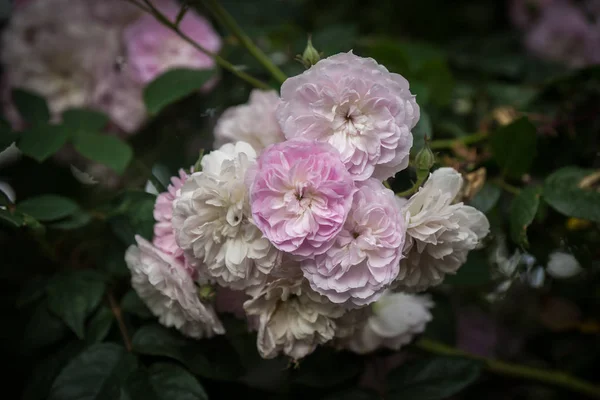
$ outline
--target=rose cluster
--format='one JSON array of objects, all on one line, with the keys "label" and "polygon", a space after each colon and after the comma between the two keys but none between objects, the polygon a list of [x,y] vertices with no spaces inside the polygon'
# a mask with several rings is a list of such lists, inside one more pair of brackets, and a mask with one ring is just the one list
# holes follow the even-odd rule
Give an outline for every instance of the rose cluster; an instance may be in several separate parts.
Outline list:
[{"label": "rose cluster", "polygon": [[433,302],[425,295],[411,294],[441,283],[446,275],[456,273],[470,252],[490,230],[487,219],[480,211],[456,201],[463,182],[460,173],[450,168],[438,168],[410,199],[399,198],[381,182],[408,167],[413,130],[419,119],[419,107],[406,79],[371,60],[348,52],[323,59],[302,74],[285,80],[280,93],[253,91],[249,103],[229,109],[221,116],[214,130],[217,149],[202,157],[199,170],[180,171],[166,192],[158,195],[154,215],[156,222],[152,243],[140,237],[126,253],[134,288],[163,325],[175,327],[187,336],[199,338],[225,333],[217,313],[229,312],[247,320],[249,329],[257,330],[257,348],[265,359],[282,353],[298,360],[325,343],[363,353],[382,347],[397,349],[426,328]]}]

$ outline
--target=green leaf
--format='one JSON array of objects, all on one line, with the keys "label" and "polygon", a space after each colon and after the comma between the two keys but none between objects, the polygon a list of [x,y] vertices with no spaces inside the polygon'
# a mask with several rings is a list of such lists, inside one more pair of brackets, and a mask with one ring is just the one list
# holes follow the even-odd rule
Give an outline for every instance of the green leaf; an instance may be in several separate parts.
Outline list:
[{"label": "green leaf", "polygon": [[69,199],[58,195],[48,194],[35,197],[29,198],[17,204],[16,211],[29,215],[40,221],[52,221],[67,217],[78,211],[79,207],[76,203]]},{"label": "green leaf", "polygon": [[499,187],[493,184],[486,182],[479,192],[470,200],[470,205],[476,208],[481,212],[486,213],[493,209],[497,203],[501,195],[502,191]]},{"label": "green leaf", "polygon": [[565,167],[556,171],[546,178],[543,188],[543,198],[550,206],[560,213],[570,217],[584,219],[596,222],[600,222],[600,192],[590,188],[582,188],[579,186],[583,179],[599,171],[595,170],[583,169],[576,167]]},{"label": "green leaf", "polygon": [[517,244],[523,247],[527,247],[529,245],[526,232],[527,228],[533,221],[536,215],[540,202],[540,188],[534,187],[527,187],[519,192],[512,201],[511,205],[509,221],[510,225],[510,231],[511,239]]},{"label": "green leaf", "polygon": [[447,275],[444,283],[456,286],[474,286],[483,285],[491,281],[490,271],[485,253],[481,251],[471,251],[468,255],[467,260],[454,275]]},{"label": "green leaf", "polygon": [[182,363],[193,373],[209,379],[224,381],[233,381],[238,379],[244,371],[237,353],[225,337],[219,336],[204,340],[191,340],[187,339],[175,331],[154,324],[142,327],[135,334],[132,340],[133,350],[141,354],[169,357]]},{"label": "green leaf", "polygon": [[12,100],[22,118],[27,122],[31,124],[39,124],[48,122],[50,118],[50,112],[45,99],[42,97],[32,92],[21,89],[12,89]]},{"label": "green leaf", "polygon": [[536,142],[537,138],[535,126],[525,117],[523,117],[506,126],[502,127],[492,134],[490,138],[491,147],[494,158],[502,170],[503,175],[515,178],[519,178],[524,174],[528,172],[532,164],[536,154]]},{"label": "green leaf", "polygon": [[130,377],[127,383],[127,392],[132,400],[208,400],[208,396],[195,377],[183,368],[175,364],[163,363],[152,364],[148,369],[142,368],[135,371]]},{"label": "green leaf", "polygon": [[89,159],[106,165],[119,174],[123,173],[130,161],[133,155],[133,150],[128,144],[116,137],[107,135],[90,133],[90,134],[79,135],[74,138],[73,143],[76,150],[82,155]]},{"label": "green leaf", "polygon": [[140,318],[144,319],[148,319],[153,317],[153,315],[134,290],[132,289],[126,293],[121,302],[121,307],[122,311],[135,315]]},{"label": "green leaf", "polygon": [[361,371],[363,366],[360,358],[352,353],[337,351],[331,348],[323,347],[311,354],[301,361],[298,369],[294,371],[293,379],[295,383],[313,387],[331,387],[348,381],[357,376]]},{"label": "green leaf", "polygon": [[112,312],[109,308],[105,306],[101,306],[91,318],[87,327],[86,334],[86,342],[92,344],[101,342],[105,339],[109,332],[115,320],[115,317]]},{"label": "green leaf", "polygon": [[53,345],[62,339],[66,337],[69,331],[63,322],[49,311],[47,299],[37,305],[25,328],[21,346],[23,347],[24,352],[29,353]]},{"label": "green leaf", "polygon": [[23,153],[39,162],[42,162],[61,149],[68,139],[68,131],[61,125],[52,125],[41,124],[32,127],[22,132],[19,139],[17,146]]},{"label": "green leaf", "polygon": [[124,386],[124,383],[136,366],[137,360],[122,347],[112,343],[102,343],[93,345],[73,359],[59,374],[52,387],[49,400],[112,400],[119,399]]},{"label": "green leaf", "polygon": [[414,75],[414,79],[425,84],[428,90],[431,94],[431,101],[438,106],[442,106],[446,105],[450,102],[455,84],[453,76],[445,60],[439,59],[433,59],[426,62],[418,69]]},{"label": "green leaf", "polygon": [[49,310],[62,319],[67,326],[81,339],[85,336],[84,325],[86,319],[96,308],[100,302],[104,293],[105,287],[104,282],[98,278],[82,272],[76,273],[60,274],[55,276],[49,283],[46,289],[48,296]]},{"label": "green leaf", "polygon": [[76,137],[83,134],[93,134],[103,131],[109,120],[105,114],[97,111],[86,109],[71,109],[66,111],[62,114],[63,124],[71,137]]},{"label": "green leaf", "polygon": [[23,226],[24,222],[23,218],[20,214],[16,214],[6,209],[0,208],[0,223],[9,226],[16,228]]},{"label": "green leaf", "polygon": [[392,400],[398,399],[407,400],[433,400],[444,399],[457,393],[477,380],[482,370],[482,363],[472,360],[449,357],[431,357],[409,364],[405,364],[391,372],[388,377],[388,383],[390,390],[388,398]]},{"label": "green leaf", "polygon": [[9,123],[0,117],[0,152],[4,151],[7,148],[17,141],[19,137],[18,133],[13,131]]},{"label": "green leaf", "polygon": [[144,88],[143,99],[149,114],[154,115],[158,114],[163,108],[187,96],[201,88],[203,85],[213,77],[215,71],[209,70],[196,70],[179,68],[170,70],[159,76]]},{"label": "green leaf", "polygon": [[23,286],[16,301],[17,308],[21,308],[32,303],[37,300],[41,298],[45,294],[45,290],[48,279],[44,277],[34,276],[28,279],[28,280]]},{"label": "green leaf", "polygon": [[47,225],[51,228],[63,230],[71,230],[80,228],[87,225],[92,219],[91,215],[86,212],[82,210],[78,210],[68,217],[52,223]]},{"label": "green leaf", "polygon": [[140,235],[150,241],[153,235],[153,229],[155,222],[153,212],[156,196],[147,192],[137,191],[126,191],[114,202],[109,223],[114,233],[127,245],[135,244],[135,234]]}]

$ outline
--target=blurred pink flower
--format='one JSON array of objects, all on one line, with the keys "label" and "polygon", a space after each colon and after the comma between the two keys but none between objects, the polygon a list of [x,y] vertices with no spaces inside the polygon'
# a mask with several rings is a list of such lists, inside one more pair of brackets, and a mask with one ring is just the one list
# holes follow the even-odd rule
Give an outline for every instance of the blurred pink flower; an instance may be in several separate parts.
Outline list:
[{"label": "blurred pink flower", "polygon": [[[213,59],[186,42],[170,29],[164,26],[151,15],[146,14],[125,29],[124,38],[130,65],[139,81],[146,84],[168,70],[178,67],[196,69],[211,69],[216,65]],[[221,38],[214,30],[208,20],[189,9],[179,24],[180,30],[192,39],[211,52],[218,52],[221,47]],[[176,3],[164,1],[158,4],[159,10],[174,22],[181,7]]]},{"label": "blurred pink flower", "polygon": [[278,249],[304,258],[322,254],[332,246],[346,219],[352,203],[352,196],[356,189],[352,178],[339,158],[339,154],[330,144],[304,140],[295,140],[273,145],[265,149],[258,160],[250,188],[250,201],[254,222],[262,232]]},{"label": "blurred pink flower", "polygon": [[415,97],[410,93],[408,81],[400,75],[392,73],[372,59],[360,57],[351,52],[338,54],[322,60],[300,75],[287,79],[281,87],[281,102],[277,110],[277,117],[287,139],[299,137],[327,142],[339,150],[343,162],[355,180],[365,180],[372,176],[381,180],[391,177],[408,166],[409,152],[413,141],[411,130],[418,122],[420,113]]},{"label": "blurred pink flower", "polygon": [[215,149],[228,142],[243,141],[249,143],[259,153],[266,147],[272,144],[284,141],[285,139],[278,122],[275,117],[275,110],[279,102],[279,95],[274,91],[264,91],[256,89],[251,92],[248,103],[228,108],[219,119],[214,129],[215,143]]},{"label": "blurred pink flower", "polygon": [[406,229],[404,220],[399,206],[392,191],[384,187],[382,183],[375,179],[370,179],[358,184],[358,190],[354,195],[352,207],[343,228],[336,238],[335,243],[327,252],[302,263],[302,269],[313,290],[325,296],[334,303],[342,303],[349,307],[364,306],[376,301],[390,284],[397,277],[405,239]]}]

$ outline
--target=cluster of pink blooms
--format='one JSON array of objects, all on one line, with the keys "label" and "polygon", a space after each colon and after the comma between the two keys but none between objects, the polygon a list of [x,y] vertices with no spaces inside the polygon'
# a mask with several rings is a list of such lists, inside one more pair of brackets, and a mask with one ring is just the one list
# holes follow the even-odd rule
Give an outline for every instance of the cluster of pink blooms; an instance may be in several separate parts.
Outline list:
[{"label": "cluster of pink blooms", "polygon": [[[47,101],[54,121],[59,121],[63,112],[71,108],[90,108],[106,113],[119,132],[124,135],[135,133],[147,118],[142,96],[143,86],[171,68],[211,69],[216,65],[211,58],[196,49],[142,10],[125,0],[22,0],[16,2],[10,21],[3,33],[0,57],[3,67],[3,98],[6,114],[17,128],[22,123],[10,101],[10,88],[22,88],[43,96]],[[190,9],[179,23],[180,30],[210,51],[218,52],[221,47],[221,39],[206,19]],[[175,0],[156,0],[152,3],[168,18],[174,22],[181,6]]]},{"label": "cluster of pink blooms", "polygon": [[137,236],[138,246],[131,246],[126,255],[135,290],[164,325],[174,327],[190,337],[201,338],[225,332],[217,314],[227,312],[247,320],[249,329],[257,331],[257,349],[266,359],[282,354],[299,360],[324,343],[364,354],[381,347],[399,349],[425,328],[433,302],[425,295],[410,294],[441,283],[445,275],[456,273],[470,250],[476,248],[489,231],[488,221],[480,211],[456,201],[462,184],[462,175],[450,168],[438,168],[420,190],[409,199],[400,198],[381,182],[408,167],[413,130],[419,119],[419,107],[406,79],[371,60],[348,52],[323,59],[302,74],[285,80],[280,93],[253,91],[249,103],[225,111],[214,130],[217,149],[202,157],[200,171],[181,171],[166,191],[158,196],[155,209],[156,224],[152,243]]},{"label": "cluster of pink blooms", "polygon": [[573,0],[510,0],[510,16],[514,25],[525,32],[525,44],[530,51],[540,57],[575,68],[593,65],[600,63],[600,1],[596,0],[577,1]]}]

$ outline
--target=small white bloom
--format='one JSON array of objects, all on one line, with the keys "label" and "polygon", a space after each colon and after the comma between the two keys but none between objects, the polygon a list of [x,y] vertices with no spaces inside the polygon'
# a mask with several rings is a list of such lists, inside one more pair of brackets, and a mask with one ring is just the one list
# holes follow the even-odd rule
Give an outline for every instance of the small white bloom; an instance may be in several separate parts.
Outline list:
[{"label": "small white bloom", "polygon": [[573,277],[581,273],[582,269],[576,258],[571,254],[561,251],[555,251],[550,254],[546,270],[549,275],[557,279],[563,279]]},{"label": "small white bloom", "polygon": [[93,176],[86,172],[82,171],[73,165],[70,165],[70,168],[73,175],[79,182],[85,185],[94,185],[98,183],[98,179],[97,181]]},{"label": "small white bloom", "polygon": [[286,140],[275,117],[275,110],[280,100],[279,97],[275,91],[263,91],[256,89],[251,92],[249,102],[244,104],[227,109],[218,120],[214,130],[215,142],[215,148],[229,142],[243,141],[249,143],[258,152],[270,145]]},{"label": "small white bloom", "polygon": [[411,341],[414,336],[424,331],[427,323],[433,318],[428,310],[435,305],[429,296],[420,296],[401,293],[394,293],[388,292],[372,306],[373,313],[368,320],[364,327],[348,340],[346,347],[355,352],[361,354],[370,352],[380,347],[384,347],[396,350]]},{"label": "small white bloom", "polygon": [[324,297],[312,291],[306,283],[281,279],[269,283],[252,299],[244,303],[244,308],[249,316],[255,316],[258,320],[258,331],[257,346],[262,358],[274,358],[281,352],[297,360],[311,353],[319,344],[323,344],[333,339],[336,329],[335,319],[341,317],[344,312],[342,308],[330,302]]},{"label": "small white bloom", "polygon": [[179,197],[174,201],[173,226],[179,246],[189,255],[201,261],[204,265],[200,272],[221,285],[237,290],[263,284],[267,275],[273,268],[281,263],[281,253],[275,249],[252,222],[248,201],[248,194],[244,179],[247,171],[255,162],[256,153],[248,143],[239,142],[235,144],[228,144],[202,158],[202,171],[192,174],[181,189]]},{"label": "small white bloom", "polygon": [[441,283],[447,273],[454,274],[467,259],[468,252],[476,248],[489,231],[489,223],[485,215],[471,206],[467,206],[462,203],[453,203],[463,184],[462,176],[452,168],[440,168],[432,173],[423,187],[407,201],[400,198],[407,223],[407,238],[404,249],[406,258],[402,260],[397,285],[405,290],[421,291]]},{"label": "small white bloom", "polygon": [[125,255],[125,259],[132,276],[132,286],[154,315],[158,317],[160,323],[168,327],[174,327],[186,335],[195,338],[211,337],[215,334],[222,334],[226,332],[211,306],[202,303],[199,299],[194,281],[180,261],[170,255],[163,252],[141,237],[136,235],[137,246],[130,246]]}]

